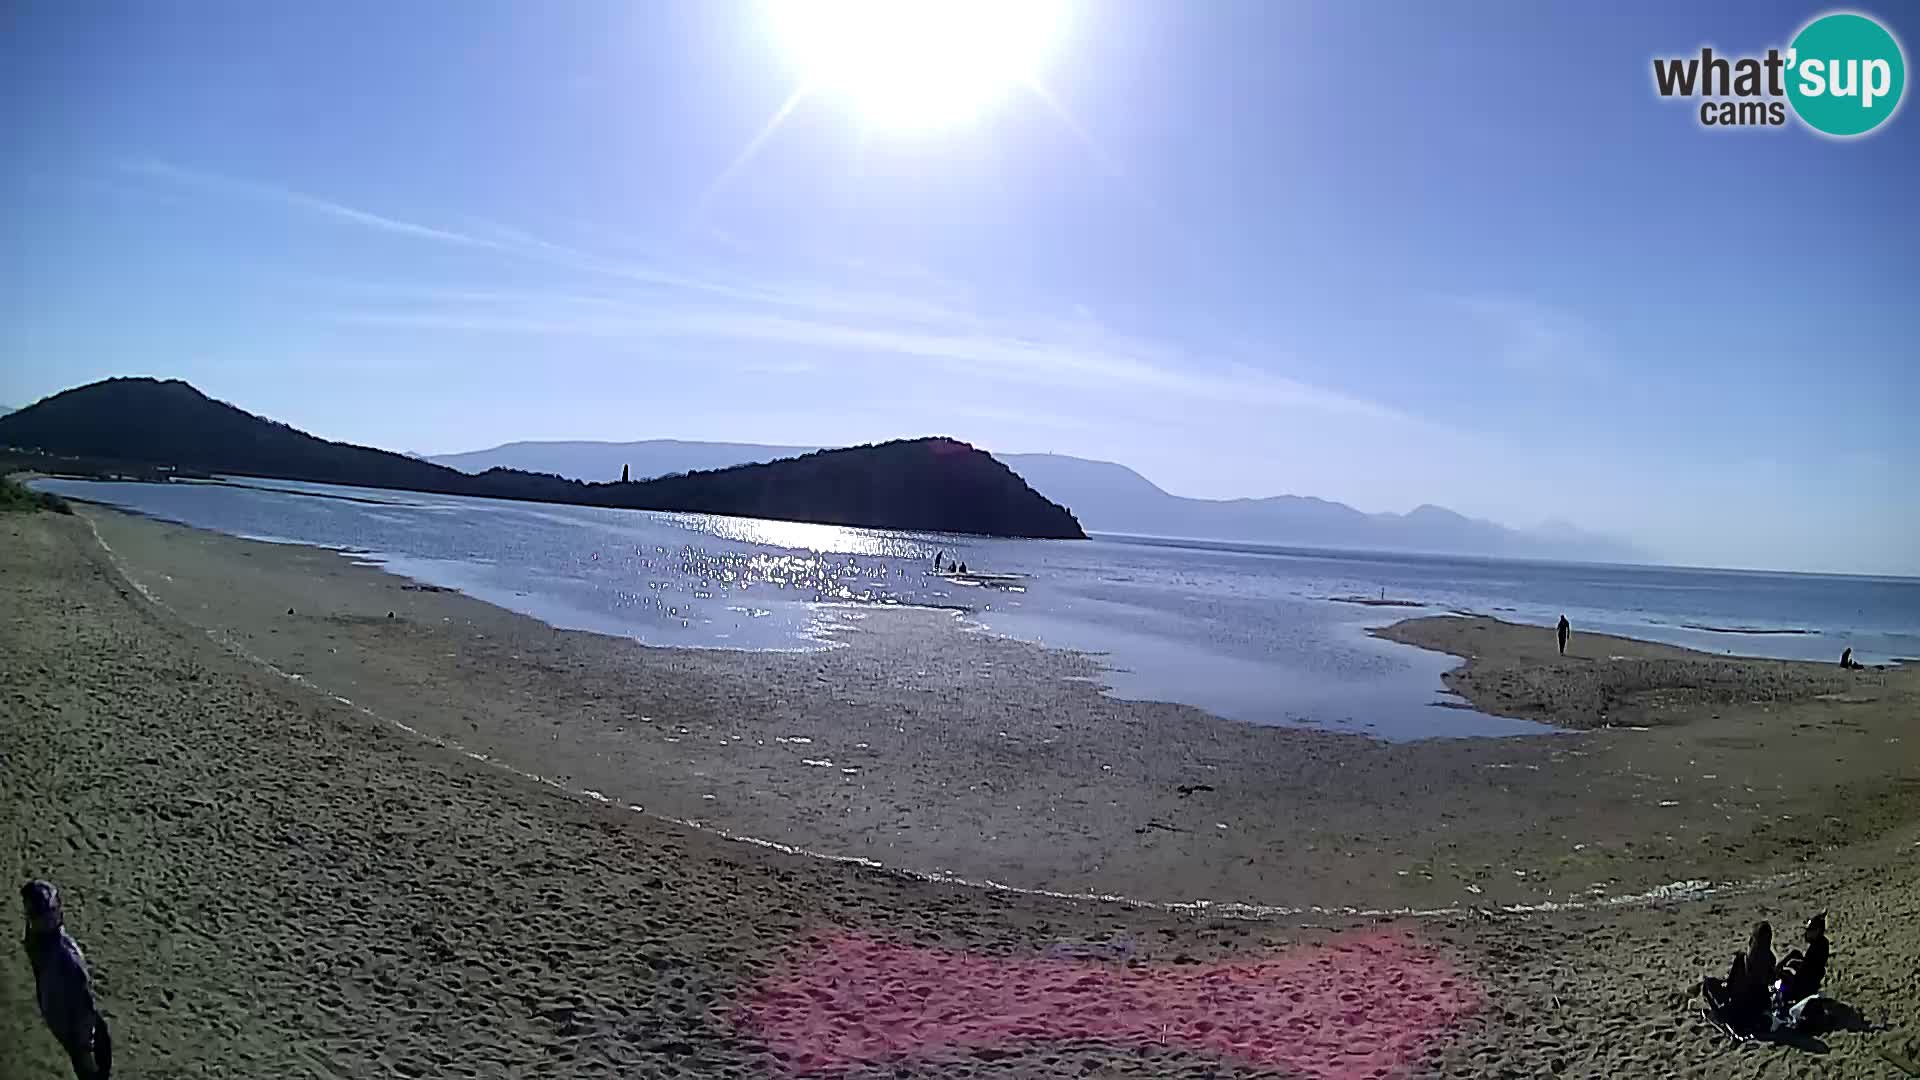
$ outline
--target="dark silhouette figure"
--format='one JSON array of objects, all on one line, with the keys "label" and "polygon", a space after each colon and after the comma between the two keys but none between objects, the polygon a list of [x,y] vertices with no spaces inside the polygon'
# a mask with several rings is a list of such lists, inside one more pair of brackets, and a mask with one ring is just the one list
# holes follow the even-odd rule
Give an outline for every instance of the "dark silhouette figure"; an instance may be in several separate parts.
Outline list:
[{"label": "dark silhouette figure", "polygon": [[963,575],[968,572],[966,563],[961,562],[958,567],[958,572]]},{"label": "dark silhouette figure", "polygon": [[1805,950],[1793,949],[1776,966],[1772,952],[1770,924],[1762,922],[1755,926],[1745,952],[1734,955],[1726,980],[1710,977],[1702,980],[1701,992],[1713,1023],[1737,1039],[1761,1036],[1792,1042],[1822,1030],[1861,1030],[1859,1013],[1820,994],[1830,954],[1823,912],[1810,918],[1803,931]]},{"label": "dark silhouette figure", "polygon": [[38,1005],[44,1021],[71,1058],[76,1080],[109,1080],[112,1062],[111,1038],[105,1020],[98,1014],[85,961],[76,943],[65,930],[59,897],[54,885],[44,881],[28,881],[21,890],[26,926],[23,943],[34,972]]},{"label": "dark silhouette figure", "polygon": [[1745,953],[1736,952],[1731,959],[1728,975],[1724,981],[1708,977],[1705,981],[1708,1000],[1717,1010],[1731,1017],[1736,1012],[1741,992],[1748,984]]},{"label": "dark silhouette figure", "polygon": [[1776,962],[1772,948],[1771,925],[1764,920],[1756,924],[1751,934],[1745,958],[1748,979],[1751,983],[1751,990],[1762,1008],[1770,997],[1770,988],[1776,976]]},{"label": "dark silhouette figure", "polygon": [[1808,948],[1805,952],[1793,949],[1780,964],[1772,991],[1769,1021],[1772,1034],[1804,1035],[1813,1029],[1823,1029],[1834,1023],[1845,1023],[1844,1008],[1834,1006],[1819,994],[1828,956],[1823,912],[1809,921],[1803,933]]},{"label": "dark silhouette figure", "polygon": [[1814,916],[1807,924],[1803,932],[1806,950],[1791,950],[1779,966],[1778,973],[1786,988],[1786,996],[1789,1001],[1798,1001],[1818,992],[1823,982],[1830,948],[1825,929],[1825,914],[1821,913]]},{"label": "dark silhouette figure", "polygon": [[623,464],[622,471],[620,478],[620,483],[626,483],[630,482],[630,466],[627,464]]},{"label": "dark silhouette figure", "polygon": [[1851,670],[1864,670],[1866,666],[1853,659],[1851,647],[1844,649],[1840,662],[1840,666],[1844,669]]},{"label": "dark silhouette figure", "polygon": [[1565,655],[1571,631],[1569,622],[1564,614],[1559,617],[1557,628],[1557,636],[1560,656]]},{"label": "dark silhouette figure", "polygon": [[1702,982],[1702,995],[1713,1015],[1735,1032],[1744,1035],[1765,1030],[1771,1001],[1771,986],[1775,977],[1775,961],[1771,946],[1771,926],[1763,920],[1754,927],[1746,951],[1733,956],[1726,980],[1707,977]]},{"label": "dark silhouette figure", "polygon": [[942,567],[944,552],[937,552],[934,559],[934,569],[936,573],[940,572]]}]

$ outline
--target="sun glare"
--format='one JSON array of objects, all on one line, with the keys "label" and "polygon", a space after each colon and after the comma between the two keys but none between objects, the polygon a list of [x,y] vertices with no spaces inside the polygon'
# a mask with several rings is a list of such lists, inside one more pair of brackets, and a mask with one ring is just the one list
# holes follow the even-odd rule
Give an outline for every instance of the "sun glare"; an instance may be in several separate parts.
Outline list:
[{"label": "sun glare", "polygon": [[782,48],[799,68],[808,92],[829,92],[843,97],[873,125],[898,129],[931,128],[969,120],[1021,85],[1032,80],[1058,39],[1064,20],[1063,0],[776,0],[769,6],[773,31]]}]

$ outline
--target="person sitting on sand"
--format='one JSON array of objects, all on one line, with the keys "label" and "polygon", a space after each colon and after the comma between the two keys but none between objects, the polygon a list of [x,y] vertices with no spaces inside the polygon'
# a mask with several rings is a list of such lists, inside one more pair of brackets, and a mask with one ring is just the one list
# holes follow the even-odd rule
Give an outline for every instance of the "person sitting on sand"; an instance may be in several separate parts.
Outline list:
[{"label": "person sitting on sand", "polygon": [[1748,991],[1748,1005],[1764,1008],[1770,993],[1770,988],[1775,979],[1776,962],[1772,947],[1770,923],[1763,920],[1756,924],[1751,934],[1746,955],[1746,971],[1749,982]]},{"label": "person sitting on sand", "polygon": [[1755,925],[1745,952],[1734,954],[1726,980],[1707,977],[1702,981],[1702,996],[1714,1014],[1733,1030],[1743,1034],[1761,1030],[1768,1015],[1776,965],[1771,946],[1771,928],[1769,922],[1761,921]]},{"label": "person sitting on sand", "polygon": [[1803,931],[1806,950],[1792,949],[1778,967],[1779,978],[1786,984],[1786,994],[1790,1001],[1799,1001],[1816,993],[1821,989],[1828,960],[1830,947],[1825,930],[1825,913],[1818,913],[1809,921]]},{"label": "person sitting on sand", "polygon": [[1850,647],[1843,650],[1840,665],[1843,669],[1850,670],[1864,670],[1866,666],[1852,659],[1852,651]]},{"label": "person sitting on sand", "polygon": [[1806,951],[1792,950],[1777,968],[1778,977],[1771,988],[1769,1023],[1772,1032],[1797,1032],[1819,1025],[1822,1019],[1820,988],[1828,957],[1828,944],[1825,934],[1824,913],[1819,913],[1804,928],[1804,937],[1808,947]]},{"label": "person sitting on sand", "polygon": [[1559,653],[1562,657],[1566,654],[1566,650],[1570,636],[1570,623],[1563,613],[1558,620],[1557,629],[1557,634]]},{"label": "person sitting on sand", "polygon": [[1733,1019],[1732,1015],[1738,996],[1737,989],[1746,985],[1745,954],[1736,952],[1731,959],[1727,976],[1722,978],[1709,975],[1703,977],[1701,984],[1701,995],[1711,1014],[1724,1022]]},{"label": "person sitting on sand", "polygon": [[961,562],[958,568],[958,572],[963,575],[967,574],[968,572],[966,563]]}]

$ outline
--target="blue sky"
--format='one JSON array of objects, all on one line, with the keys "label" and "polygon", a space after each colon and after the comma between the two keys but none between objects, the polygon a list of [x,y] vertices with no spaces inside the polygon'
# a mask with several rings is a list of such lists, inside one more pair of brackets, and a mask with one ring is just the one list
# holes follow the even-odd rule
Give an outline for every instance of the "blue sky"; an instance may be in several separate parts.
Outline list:
[{"label": "blue sky", "polygon": [[1830,142],[1801,129],[1707,132],[1689,105],[1653,95],[1651,57],[1783,46],[1819,5],[1071,3],[1033,91],[1014,87],[966,122],[917,130],[875,129],[857,102],[826,89],[803,98],[745,155],[801,80],[763,3],[11,4],[0,37],[0,402],[15,405],[113,373],[182,376],[218,397],[330,437],[436,453],[524,438],[685,438],[827,444],[946,432],[998,451],[1051,451],[1123,461],[1180,495],[1318,494],[1377,511],[1433,502],[1518,525],[1556,518],[1628,536],[1679,562],[1920,573],[1918,276],[1920,131],[1911,107],[1865,140]]}]

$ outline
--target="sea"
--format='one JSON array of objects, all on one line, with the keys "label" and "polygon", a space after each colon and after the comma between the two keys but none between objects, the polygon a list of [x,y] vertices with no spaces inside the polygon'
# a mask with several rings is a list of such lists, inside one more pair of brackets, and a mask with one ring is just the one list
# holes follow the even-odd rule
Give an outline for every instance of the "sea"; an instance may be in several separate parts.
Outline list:
[{"label": "sea", "polygon": [[[603,509],[227,477],[217,482],[130,483],[40,478],[33,487],[169,521],[257,540],[318,546],[424,583],[447,587],[559,627],[627,637],[651,646],[756,650],[833,649],[876,607],[918,606],[951,613],[957,632],[982,632],[1098,654],[1108,692],[1120,698],[1184,703],[1232,720],[1350,732],[1388,740],[1545,734],[1544,725],[1480,714],[1444,689],[1440,677],[1459,660],[1372,637],[1366,630],[1419,614],[1480,613],[1548,629],[1564,613],[1574,627],[1741,655],[1836,661],[1845,647],[1867,664],[1920,656],[1920,579],[1575,563],[1353,551],[1107,535],[1084,541],[1006,540],[692,514]],[[935,557],[965,563],[973,578],[935,575]]]}]

